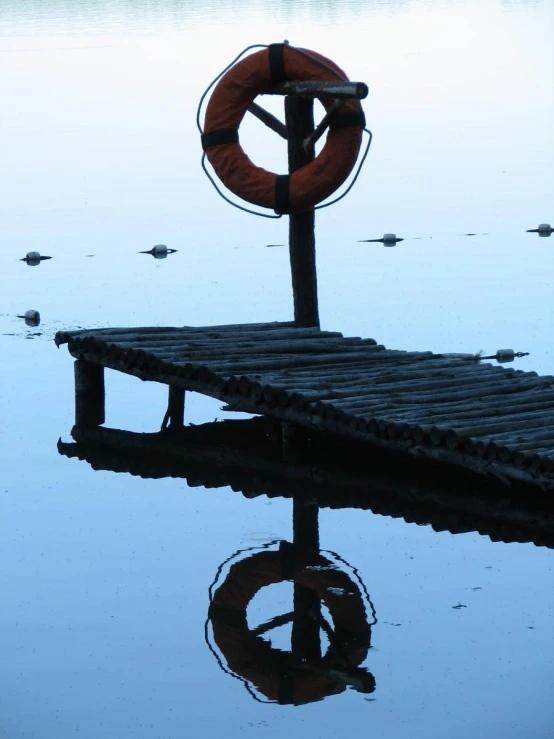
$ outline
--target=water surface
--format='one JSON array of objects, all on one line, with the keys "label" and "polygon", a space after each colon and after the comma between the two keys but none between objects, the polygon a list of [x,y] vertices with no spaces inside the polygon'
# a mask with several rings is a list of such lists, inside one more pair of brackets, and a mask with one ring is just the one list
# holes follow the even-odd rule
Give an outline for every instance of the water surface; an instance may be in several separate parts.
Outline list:
[{"label": "water surface", "polygon": [[[495,352],[499,347],[531,352],[517,367],[552,374],[554,241],[525,231],[554,219],[552,5],[547,2],[224,2],[3,2],[0,7],[0,134],[2,138],[0,305],[2,477],[0,736],[44,738],[310,735],[322,739],[362,732],[389,739],[480,736],[542,739],[552,735],[553,645],[552,551],[527,544],[498,544],[473,532],[455,536],[367,512],[322,510],[319,517],[321,547],[336,552],[359,571],[377,615],[364,668],[375,677],[376,690],[368,695],[351,688],[301,707],[260,702],[221,669],[203,639],[209,588],[220,565],[238,550],[292,538],[292,502],[278,498],[249,500],[227,488],[189,488],[182,480],[149,480],[103,472],[57,454],[57,439],[68,439],[73,419],[72,359],[51,341],[56,330],[82,326],[212,324],[290,319],[292,308],[287,248],[264,248],[287,241],[287,222],[250,217],[222,203],[201,171],[196,109],[202,91],[227,63],[246,45],[284,40],[323,52],[371,89],[364,107],[374,140],[366,167],[349,198],[317,216],[317,253],[322,327],[349,335],[372,336],[392,348]],[[164,388],[108,373],[107,426],[142,431],[159,429],[166,402]],[[242,139],[252,159],[271,169],[285,169],[285,147],[256,120],[244,120]],[[266,588],[254,600],[248,621],[256,625],[290,609],[292,586],[286,583]],[[214,401],[192,395],[187,400],[187,421],[197,424],[226,416]],[[358,242],[387,232],[406,238],[395,249]],[[179,250],[163,261],[136,253],[160,242]],[[54,257],[34,268],[18,260],[32,249]],[[32,308],[41,311],[41,326],[28,328],[17,316]],[[283,627],[270,636],[285,650],[291,627]],[[262,103],[281,116],[279,101]]]}]

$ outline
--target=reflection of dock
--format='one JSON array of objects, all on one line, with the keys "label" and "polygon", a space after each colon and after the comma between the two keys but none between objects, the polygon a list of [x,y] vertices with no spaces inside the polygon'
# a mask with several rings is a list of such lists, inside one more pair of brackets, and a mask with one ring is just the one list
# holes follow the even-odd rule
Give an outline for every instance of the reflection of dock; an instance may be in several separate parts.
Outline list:
[{"label": "reflection of dock", "polygon": [[480,362],[471,355],[447,355],[387,350],[371,339],[345,338],[340,334],[282,323],[194,328],[103,329],[57,333],[56,343],[67,343],[70,353],[79,360],[76,366],[77,424],[97,425],[103,422],[103,367],[114,369],[140,378],[169,384],[171,425],[182,425],[184,390],[196,391],[224,401],[233,410],[260,414],[338,435],[351,440],[363,440],[376,446],[507,478],[554,488],[554,378]]},{"label": "reflection of dock", "polygon": [[401,466],[387,450],[373,450],[362,442],[343,443],[336,435],[314,432],[297,434],[292,449],[283,449],[282,443],[266,433],[266,419],[257,418],[206,424],[152,434],[142,434],[106,428],[73,429],[74,443],[58,442],[59,453],[88,461],[93,468],[125,472],[147,478],[173,477],[186,479],[190,486],[220,487],[229,486],[249,497],[261,495],[312,498],[322,507],[367,509],[379,514],[403,518],[409,522],[432,525],[435,530],[456,533],[476,531],[496,541],[527,542],[554,547],[554,501],[538,487],[515,482],[510,488],[497,479],[461,470],[453,474],[450,466],[439,469],[433,463],[407,457]]}]

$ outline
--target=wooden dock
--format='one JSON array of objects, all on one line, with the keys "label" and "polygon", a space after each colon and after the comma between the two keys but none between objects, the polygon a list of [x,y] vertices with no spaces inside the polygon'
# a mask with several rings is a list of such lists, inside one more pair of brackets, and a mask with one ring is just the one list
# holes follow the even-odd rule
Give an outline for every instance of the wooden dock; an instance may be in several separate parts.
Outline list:
[{"label": "wooden dock", "polygon": [[146,380],[169,385],[168,426],[179,429],[183,424],[184,391],[196,391],[223,401],[229,409],[277,419],[291,438],[297,426],[323,431],[416,457],[445,463],[497,478],[508,484],[515,481],[533,484],[551,492],[554,488],[554,378],[486,363],[471,355],[389,350],[372,339],[347,338],[338,333],[278,322],[272,323],[198,327],[113,328],[59,332],[54,339],[58,346],[65,343],[76,360],[76,424],[80,427],[101,425],[104,421],[103,368],[109,368]]}]

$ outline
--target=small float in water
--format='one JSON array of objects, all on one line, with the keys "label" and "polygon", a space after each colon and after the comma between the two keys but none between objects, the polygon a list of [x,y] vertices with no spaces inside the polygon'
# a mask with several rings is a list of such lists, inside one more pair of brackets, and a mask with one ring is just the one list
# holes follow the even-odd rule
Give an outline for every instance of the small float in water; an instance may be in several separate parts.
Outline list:
[{"label": "small float in water", "polygon": [[359,243],[381,243],[387,247],[392,247],[405,239],[395,236],[397,235],[393,233],[385,233],[382,238],[378,239],[371,239],[359,240]]},{"label": "small float in water", "polygon": [[527,356],[529,356],[529,352],[523,352],[519,351],[517,352],[512,349],[498,349],[495,355],[484,356],[480,353],[476,355],[476,358],[480,360],[495,360],[500,363],[506,363],[514,361],[515,358],[521,358]]},{"label": "small float in water", "polygon": [[541,224],[535,229],[528,229],[527,232],[530,233],[538,233],[540,237],[550,237],[553,231],[552,225],[548,224]]},{"label": "small float in water", "polygon": [[144,254],[149,254],[153,256],[157,259],[162,259],[166,258],[170,254],[174,253],[178,250],[174,249],[170,249],[164,244],[157,244],[149,250],[138,252]]},{"label": "small float in water", "polygon": [[28,266],[34,266],[39,265],[41,261],[46,260],[52,259],[52,257],[50,256],[41,255],[38,251],[29,251],[25,257],[19,260],[26,262]]},{"label": "small float in water", "polygon": [[18,315],[17,318],[21,318],[25,320],[25,324],[32,327],[37,327],[40,323],[40,315],[39,311],[32,309],[26,311],[24,315]]}]

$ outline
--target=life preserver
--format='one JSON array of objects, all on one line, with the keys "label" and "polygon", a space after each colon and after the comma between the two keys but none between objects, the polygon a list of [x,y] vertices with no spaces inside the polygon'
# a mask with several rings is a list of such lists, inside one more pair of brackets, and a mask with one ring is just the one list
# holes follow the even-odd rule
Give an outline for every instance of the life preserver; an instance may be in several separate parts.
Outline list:
[{"label": "life preserver", "polygon": [[[239,197],[255,205],[274,209],[278,213],[294,212],[308,209],[327,198],[344,182],[355,165],[361,143],[365,120],[360,103],[353,99],[348,100],[331,123],[323,149],[313,161],[289,175],[277,175],[253,164],[239,144],[238,128],[247,110],[257,95],[267,92],[272,85],[289,80],[337,82],[349,79],[334,62],[315,52],[291,47],[285,44],[274,44],[246,57],[233,66],[218,82],[207,105],[202,143],[204,151],[216,173],[227,188]],[[327,110],[332,103],[322,98],[322,103]]]},{"label": "life preserver", "polygon": [[[375,680],[371,674],[359,666],[366,658],[370,644],[371,633],[362,596],[358,587],[346,573],[338,569],[331,560],[319,554],[304,562],[294,564],[286,553],[292,546],[283,541],[279,551],[265,551],[257,553],[232,565],[226,578],[213,594],[209,610],[214,639],[230,670],[253,685],[268,698],[283,704],[297,705],[314,701],[343,692],[350,683],[364,692],[372,692],[375,688]],[[275,648],[265,639],[251,630],[248,626],[246,612],[249,602],[262,587],[289,579],[315,591],[331,613],[336,639],[340,649],[340,665],[331,643],[326,654],[316,661],[296,660],[293,654]]]}]

